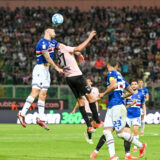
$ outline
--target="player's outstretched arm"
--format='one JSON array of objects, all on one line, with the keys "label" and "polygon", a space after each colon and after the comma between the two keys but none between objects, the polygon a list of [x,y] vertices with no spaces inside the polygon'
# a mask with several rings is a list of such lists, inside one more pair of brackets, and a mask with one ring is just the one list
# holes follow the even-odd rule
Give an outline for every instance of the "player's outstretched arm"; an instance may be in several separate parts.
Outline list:
[{"label": "player's outstretched arm", "polygon": [[123,97],[124,99],[131,96],[133,93],[134,95],[134,93],[133,89],[129,86],[126,90],[127,90],[127,92],[123,94]]},{"label": "player's outstretched arm", "polygon": [[61,74],[63,74],[64,73],[62,69],[58,67],[50,57],[49,53],[47,52],[43,52],[43,54],[47,62],[57,71]]},{"label": "player's outstretched arm", "polygon": [[79,45],[80,46],[75,47],[74,52],[79,52],[83,50],[88,44],[96,34],[96,31],[91,31],[90,35],[89,36],[84,42]]}]

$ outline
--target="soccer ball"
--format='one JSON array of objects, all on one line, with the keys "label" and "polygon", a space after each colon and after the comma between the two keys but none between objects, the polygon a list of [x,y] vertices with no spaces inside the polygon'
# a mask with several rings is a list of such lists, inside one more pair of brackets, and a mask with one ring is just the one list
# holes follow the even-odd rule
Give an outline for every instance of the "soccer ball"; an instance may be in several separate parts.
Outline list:
[{"label": "soccer ball", "polygon": [[58,13],[57,13],[53,15],[52,18],[52,23],[55,24],[62,24],[64,19],[62,15]]}]

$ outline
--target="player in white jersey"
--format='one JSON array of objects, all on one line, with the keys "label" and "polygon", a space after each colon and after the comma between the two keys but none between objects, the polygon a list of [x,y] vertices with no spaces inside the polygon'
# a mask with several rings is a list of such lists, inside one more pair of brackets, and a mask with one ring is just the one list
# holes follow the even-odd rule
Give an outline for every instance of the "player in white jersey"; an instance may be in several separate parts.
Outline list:
[{"label": "player in white jersey", "polygon": [[[83,97],[85,104],[85,109],[87,113],[89,119],[92,125],[92,127],[94,127],[95,129],[96,125],[94,120],[93,122],[93,118],[92,111],[90,109],[89,103],[85,96],[83,96]],[[99,100],[99,91],[97,87],[93,87],[92,85],[92,81],[89,79],[86,80],[91,89],[91,94],[93,95],[94,99]],[[87,132],[84,133],[85,138],[86,140],[89,144],[93,144],[92,135],[92,133],[88,132],[88,130],[87,128]],[[79,106],[78,101],[74,108],[72,112],[73,114],[77,111],[76,110]],[[98,102],[96,102],[97,112],[98,110]]]},{"label": "player in white jersey", "polygon": [[[145,102],[149,101],[149,93],[147,88],[143,88],[143,80],[141,79],[138,80],[139,89],[138,90],[142,92],[142,93],[145,97]],[[146,113],[146,107],[144,111],[141,107],[141,136],[145,135],[144,134],[145,122],[145,118],[144,120]]]},{"label": "player in white jersey", "polygon": [[58,42],[52,39],[53,38],[56,36],[54,29],[48,28],[47,28],[44,33],[44,37],[37,43],[36,49],[36,53],[37,63],[34,68],[33,70],[32,77],[32,90],[30,94],[27,98],[25,103],[21,111],[17,114],[17,118],[18,118],[20,122],[23,127],[26,127],[25,120],[25,116],[32,103],[33,103],[35,98],[38,96],[38,103],[37,103],[39,114],[39,119],[36,121],[38,125],[39,125],[47,130],[49,130],[48,126],[45,123],[44,115],[45,103],[47,92],[47,91],[50,86],[50,80],[49,65],[50,65],[54,68],[60,73],[63,73],[63,70],[58,67],[54,62],[54,48],[58,46]]},{"label": "player in white jersey", "polygon": [[83,59],[83,57],[80,52],[76,52],[79,51],[80,51],[87,46],[87,45],[96,34],[96,32],[94,31],[92,31],[89,36],[88,39],[81,44],[77,47],[71,47],[63,45],[60,46],[58,52],[58,60],[59,64],[63,69],[66,80],[71,89],[75,96],[78,102],[80,107],[80,111],[88,127],[88,131],[91,132],[95,132],[96,130],[92,127],[90,122],[87,116],[87,114],[84,107],[84,100],[82,96],[85,96],[89,102],[89,105],[91,110],[93,114],[93,118],[96,122],[97,128],[103,126],[103,122],[99,120],[98,114],[95,103],[96,101],[90,93],[91,93],[91,89],[86,82],[86,81],[84,78],[82,73],[77,64],[74,54],[76,54],[80,57],[79,58]]}]

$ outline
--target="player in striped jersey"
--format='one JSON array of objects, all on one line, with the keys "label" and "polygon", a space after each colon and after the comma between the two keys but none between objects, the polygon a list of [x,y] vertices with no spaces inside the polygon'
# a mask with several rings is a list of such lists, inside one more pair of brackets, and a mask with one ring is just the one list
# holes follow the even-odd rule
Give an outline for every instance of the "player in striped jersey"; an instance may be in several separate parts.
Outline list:
[{"label": "player in striped jersey", "polygon": [[50,78],[49,67],[50,65],[56,70],[60,73],[63,73],[63,70],[58,67],[54,62],[54,54],[55,46],[56,48],[59,44],[57,41],[53,39],[56,35],[54,29],[48,28],[47,28],[44,33],[44,37],[38,41],[36,48],[36,53],[37,63],[34,67],[32,74],[32,90],[30,94],[27,98],[25,103],[22,109],[17,115],[18,118],[20,122],[23,127],[26,127],[25,120],[25,116],[32,103],[33,103],[36,97],[38,96],[38,100],[37,104],[39,113],[39,119],[36,121],[38,125],[39,125],[47,130],[49,130],[48,126],[45,123],[44,111],[45,109],[45,102],[48,88],[50,87]]},{"label": "player in striped jersey", "polygon": [[[126,120],[128,125],[131,127],[132,124],[133,128],[133,133],[135,137],[138,141],[139,137],[139,134],[138,136],[139,130],[140,125],[141,127],[141,107],[142,105],[142,109],[145,110],[145,99],[143,94],[138,89],[138,83],[135,79],[133,82],[132,80],[131,86],[134,91],[134,93],[131,97],[127,98],[125,102],[126,104],[126,106],[128,106],[132,103],[133,103],[134,100],[136,100],[136,104],[135,102],[133,106],[132,104],[127,110],[127,118]],[[137,152],[137,148],[135,145],[133,151],[136,152]],[[127,156],[130,153],[126,153],[126,158]]]}]

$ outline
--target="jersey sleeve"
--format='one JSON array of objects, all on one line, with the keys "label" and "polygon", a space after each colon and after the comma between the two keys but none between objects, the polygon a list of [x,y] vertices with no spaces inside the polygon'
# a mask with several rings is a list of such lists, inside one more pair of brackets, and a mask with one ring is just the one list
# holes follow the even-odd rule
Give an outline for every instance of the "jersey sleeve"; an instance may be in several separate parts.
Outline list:
[{"label": "jersey sleeve", "polygon": [[145,88],[145,95],[149,94],[148,90],[149,89]]},{"label": "jersey sleeve", "polygon": [[53,39],[52,41],[55,45],[55,47],[58,47],[59,43],[58,41],[57,43],[57,41]]},{"label": "jersey sleeve", "polygon": [[75,47],[65,46],[65,50],[67,50],[69,52],[74,52]]},{"label": "jersey sleeve", "polygon": [[117,82],[117,75],[113,72],[109,72],[108,75],[108,79],[110,83],[111,81],[112,80],[116,80]]},{"label": "jersey sleeve", "polygon": [[66,52],[70,52],[68,53],[73,52],[74,52],[75,47],[65,46],[67,45],[61,44],[59,47],[60,50],[62,51],[62,50]]}]

